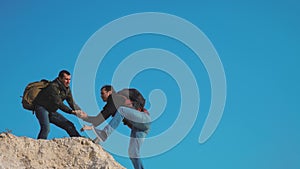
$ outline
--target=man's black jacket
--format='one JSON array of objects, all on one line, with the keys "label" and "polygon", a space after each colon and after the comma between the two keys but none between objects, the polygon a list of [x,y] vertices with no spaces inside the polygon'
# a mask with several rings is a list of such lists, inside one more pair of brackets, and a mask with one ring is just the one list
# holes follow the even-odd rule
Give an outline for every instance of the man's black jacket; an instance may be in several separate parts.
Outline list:
[{"label": "man's black jacket", "polygon": [[[80,110],[80,109],[75,103],[73,99],[71,91],[69,87],[67,88],[60,82],[58,78],[57,78],[49,84],[46,88],[42,89],[34,101],[34,104],[37,105],[43,106],[44,108],[50,112],[55,112],[59,109],[67,113],[72,114],[72,110]],[[63,103],[65,99],[66,100],[70,107],[67,106]]]}]

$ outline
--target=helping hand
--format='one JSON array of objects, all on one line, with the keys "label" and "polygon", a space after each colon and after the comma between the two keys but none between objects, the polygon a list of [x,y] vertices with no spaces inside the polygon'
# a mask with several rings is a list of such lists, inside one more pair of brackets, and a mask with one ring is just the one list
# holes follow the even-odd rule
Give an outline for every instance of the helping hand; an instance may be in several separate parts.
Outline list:
[{"label": "helping hand", "polygon": [[86,130],[92,130],[92,126],[89,126],[85,125],[79,130],[82,132]]},{"label": "helping hand", "polygon": [[75,110],[76,116],[82,119],[87,119],[88,116],[87,113],[86,113],[81,110]]}]

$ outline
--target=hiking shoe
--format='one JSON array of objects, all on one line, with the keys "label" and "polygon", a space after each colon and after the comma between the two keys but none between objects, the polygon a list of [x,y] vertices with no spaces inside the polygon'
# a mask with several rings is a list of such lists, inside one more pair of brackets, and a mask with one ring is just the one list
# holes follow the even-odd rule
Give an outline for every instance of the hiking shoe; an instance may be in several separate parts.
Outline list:
[{"label": "hiking shoe", "polygon": [[105,131],[104,130],[100,130],[93,127],[93,131],[94,131],[97,137],[92,141],[95,141],[95,144],[97,141],[97,143],[106,141],[107,137],[107,135]]},{"label": "hiking shoe", "polygon": [[97,137],[91,141],[94,142],[92,143],[99,144],[100,142],[104,142]]}]

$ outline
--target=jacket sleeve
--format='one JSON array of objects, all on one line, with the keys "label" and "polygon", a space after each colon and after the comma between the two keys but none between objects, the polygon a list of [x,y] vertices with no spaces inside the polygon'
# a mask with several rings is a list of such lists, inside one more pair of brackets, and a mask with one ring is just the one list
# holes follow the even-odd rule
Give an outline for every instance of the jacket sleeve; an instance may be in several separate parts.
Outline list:
[{"label": "jacket sleeve", "polygon": [[112,96],[112,95],[108,97],[107,103],[103,108],[100,113],[96,116],[88,116],[88,118],[83,120],[85,121],[93,124],[95,127],[99,125],[111,116],[114,116],[116,112],[118,107],[119,107],[124,103],[125,99],[123,97],[117,96]]},{"label": "jacket sleeve", "polygon": [[64,112],[71,114],[72,114],[72,109],[71,109],[63,103],[63,101],[61,97],[60,96],[60,91],[58,86],[54,85],[50,86],[53,88],[49,90],[51,91],[50,95],[52,95],[49,97],[55,99],[52,101],[56,104],[55,105],[59,106],[57,107]]},{"label": "jacket sleeve", "polygon": [[72,110],[81,110],[81,109],[75,102],[72,95],[71,91],[69,89],[69,93],[66,100],[69,105],[70,106]]},{"label": "jacket sleeve", "polygon": [[71,114],[73,114],[72,111],[72,109],[71,109],[63,103],[64,102],[60,99],[61,100],[59,104],[58,103],[58,108],[64,112]]}]

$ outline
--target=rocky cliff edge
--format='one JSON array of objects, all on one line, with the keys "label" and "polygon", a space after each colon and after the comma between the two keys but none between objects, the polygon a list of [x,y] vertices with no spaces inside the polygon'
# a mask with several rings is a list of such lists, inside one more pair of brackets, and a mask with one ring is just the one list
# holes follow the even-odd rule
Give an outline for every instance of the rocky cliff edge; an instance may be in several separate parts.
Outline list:
[{"label": "rocky cliff edge", "polygon": [[94,143],[90,140],[86,138],[75,137],[71,138],[64,138],[48,140],[38,140],[26,137],[18,137],[10,133],[0,133],[0,169],[69,169],[126,169],[115,161],[113,157],[108,153],[99,145]]}]

